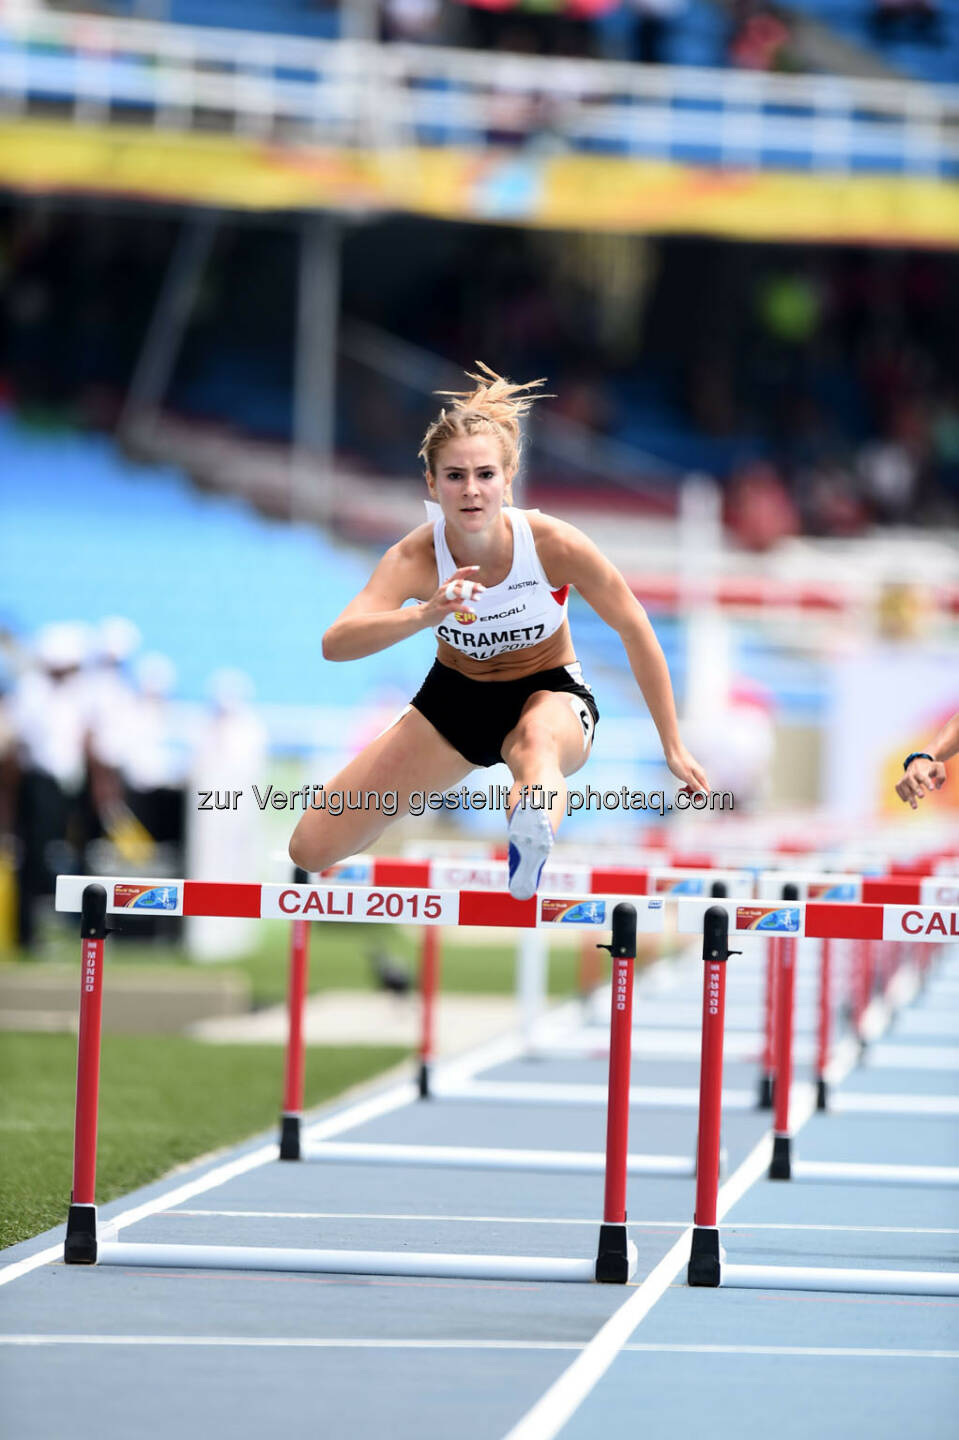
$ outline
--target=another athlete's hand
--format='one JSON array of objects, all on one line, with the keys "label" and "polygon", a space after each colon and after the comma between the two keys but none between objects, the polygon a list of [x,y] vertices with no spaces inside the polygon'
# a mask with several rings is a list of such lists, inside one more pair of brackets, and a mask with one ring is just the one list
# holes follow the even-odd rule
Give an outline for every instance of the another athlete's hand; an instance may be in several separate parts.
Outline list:
[{"label": "another athlete's hand", "polygon": [[470,600],[484,593],[485,589],[475,578],[476,572],[481,568],[477,565],[461,567],[445,582],[438,589],[431,599],[422,605],[421,614],[425,628],[436,627],[448,614],[459,611],[471,611]]},{"label": "another athlete's hand", "polygon": [[701,791],[708,794],[710,790],[709,783],[703,769],[683,745],[679,745],[665,754],[669,770],[693,791]]},{"label": "another athlete's hand", "polygon": [[932,761],[918,756],[895,786],[896,792],[901,800],[908,803],[914,810],[918,808],[918,802],[927,790],[931,792],[940,789],[946,780],[945,765],[939,761]]}]

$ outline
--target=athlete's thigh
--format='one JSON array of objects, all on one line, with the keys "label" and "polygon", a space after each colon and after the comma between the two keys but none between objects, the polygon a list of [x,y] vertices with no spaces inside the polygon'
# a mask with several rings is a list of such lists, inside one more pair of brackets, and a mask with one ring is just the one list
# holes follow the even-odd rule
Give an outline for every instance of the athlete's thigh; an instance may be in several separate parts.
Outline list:
[{"label": "athlete's thigh", "polygon": [[410,707],[324,785],[326,808],[307,810],[296,830],[299,837],[318,849],[337,851],[337,858],[354,853],[375,838],[390,821],[409,813],[411,794],[418,791],[443,791],[460,781],[475,767],[450,745],[420,712]]},{"label": "athlete's thigh", "polygon": [[590,753],[594,725],[591,712],[582,697],[571,692],[557,691],[536,691],[525,703],[517,726],[506,737],[502,746],[503,757],[509,765],[509,753],[514,741],[521,741],[524,737],[525,722],[532,721],[546,728],[554,744],[558,764],[564,776],[572,774],[582,767]]}]

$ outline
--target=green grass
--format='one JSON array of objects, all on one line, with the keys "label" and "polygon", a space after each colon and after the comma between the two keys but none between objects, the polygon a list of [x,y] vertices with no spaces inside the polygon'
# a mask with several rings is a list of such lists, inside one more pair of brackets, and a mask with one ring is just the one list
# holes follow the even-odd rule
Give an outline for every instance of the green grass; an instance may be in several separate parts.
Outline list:
[{"label": "green grass", "polygon": [[[418,970],[418,937],[396,927],[319,924],[311,926],[310,992],[332,989],[371,989],[374,983],[370,956],[377,947],[407,966],[415,977]],[[507,931],[501,941],[476,945],[457,942],[449,932],[443,934],[441,984],[448,992],[510,994],[515,988],[515,938]],[[254,1008],[282,1002],[286,994],[290,933],[288,921],[264,921],[258,926],[256,947],[246,958],[204,968],[212,973],[239,972],[249,981]],[[112,938],[107,943],[105,954],[107,967],[178,966],[192,963],[182,945]],[[578,961],[576,949],[552,946],[548,988],[553,996],[574,994]],[[79,942],[59,927],[50,931],[39,959],[28,963],[69,966],[71,974],[78,974]],[[18,959],[16,952],[0,950],[0,964]]]},{"label": "green grass", "polygon": [[[110,1035],[103,1038],[97,1195],[100,1204],[156,1179],[175,1167],[207,1152],[241,1140],[276,1123],[281,1101],[283,1055],[280,1046],[208,1045],[180,1036],[154,1035]],[[68,1034],[0,1033],[0,1248],[65,1221],[71,1181],[76,1039]],[[398,1047],[315,1047],[307,1050],[306,1104],[311,1107],[399,1062],[407,1052]]]}]

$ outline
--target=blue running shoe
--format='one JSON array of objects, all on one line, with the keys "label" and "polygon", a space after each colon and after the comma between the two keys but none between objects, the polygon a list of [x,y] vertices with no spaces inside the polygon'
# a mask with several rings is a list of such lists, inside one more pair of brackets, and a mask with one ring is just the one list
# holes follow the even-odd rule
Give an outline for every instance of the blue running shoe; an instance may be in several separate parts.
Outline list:
[{"label": "blue running shoe", "polygon": [[536,893],[545,863],[553,846],[554,836],[547,814],[544,809],[534,809],[526,802],[520,801],[515,808],[509,822],[508,831],[508,889],[512,897],[523,901],[530,898]]}]

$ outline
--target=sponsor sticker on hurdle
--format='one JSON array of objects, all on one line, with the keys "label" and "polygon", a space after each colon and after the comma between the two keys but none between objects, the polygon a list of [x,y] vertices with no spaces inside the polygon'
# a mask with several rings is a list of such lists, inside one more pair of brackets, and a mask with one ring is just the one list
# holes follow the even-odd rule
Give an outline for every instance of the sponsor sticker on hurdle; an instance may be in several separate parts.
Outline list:
[{"label": "sponsor sticker on hurdle", "polygon": [[605,925],[607,908],[605,900],[589,899],[577,900],[554,898],[542,898],[540,912],[541,922],[545,924],[562,923],[576,924]]},{"label": "sponsor sticker on hurdle", "polygon": [[373,866],[371,861],[349,861],[338,863],[323,873],[338,882],[357,885],[365,885],[372,883],[373,873]]},{"label": "sponsor sticker on hurdle", "polygon": [[659,894],[667,893],[674,895],[699,896],[705,894],[705,881],[702,875],[684,876],[668,872],[652,872],[652,888],[654,893]]},{"label": "sponsor sticker on hurdle", "polygon": [[930,943],[941,943],[959,940],[959,908],[885,905],[883,909],[883,939],[916,941]]},{"label": "sponsor sticker on hurdle", "polygon": [[507,882],[507,865],[503,862],[492,862],[476,864],[466,864],[453,861],[433,861],[430,867],[430,879],[438,888],[469,889],[505,889]]},{"label": "sponsor sticker on hurdle", "polygon": [[959,907],[959,879],[942,879],[938,877],[932,878],[927,877],[922,880],[920,887],[920,904],[925,905]]},{"label": "sponsor sticker on hurdle", "polygon": [[756,932],[778,934],[798,934],[801,927],[801,909],[797,906],[771,906],[752,905],[736,907],[736,930],[743,932]]},{"label": "sponsor sticker on hurdle", "polygon": [[459,921],[459,893],[454,891],[429,890],[393,887],[358,887],[334,885],[270,885],[261,886],[261,918],[299,918],[319,921],[366,922],[370,921],[424,923],[455,926]]},{"label": "sponsor sticker on hurdle", "polygon": [[860,887],[853,881],[834,882],[830,881],[809,881],[806,898],[811,901],[856,902],[860,899]]},{"label": "sponsor sticker on hurdle", "polygon": [[179,887],[175,885],[168,885],[152,883],[141,884],[124,882],[114,884],[112,908],[144,910],[174,914],[179,911]]}]

